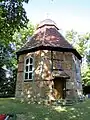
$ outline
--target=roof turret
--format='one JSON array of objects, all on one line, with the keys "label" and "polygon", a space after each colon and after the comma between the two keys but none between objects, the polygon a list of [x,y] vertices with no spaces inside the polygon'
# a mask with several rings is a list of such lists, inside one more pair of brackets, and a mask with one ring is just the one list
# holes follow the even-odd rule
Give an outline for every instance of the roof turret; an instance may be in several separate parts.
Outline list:
[{"label": "roof turret", "polygon": [[45,26],[52,26],[56,27],[57,31],[58,30],[60,29],[58,28],[56,23],[54,21],[50,19],[46,19],[42,21],[39,23],[39,24],[37,29],[42,27]]}]

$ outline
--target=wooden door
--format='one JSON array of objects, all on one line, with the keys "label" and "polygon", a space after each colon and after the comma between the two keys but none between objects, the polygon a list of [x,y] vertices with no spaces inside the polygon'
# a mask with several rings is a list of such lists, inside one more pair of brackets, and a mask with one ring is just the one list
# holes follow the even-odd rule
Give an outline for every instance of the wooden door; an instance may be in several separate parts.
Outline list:
[{"label": "wooden door", "polygon": [[65,80],[60,78],[55,78],[54,81],[54,96],[56,99],[63,98],[64,98],[65,92],[64,94],[65,90],[64,92],[65,84]]}]

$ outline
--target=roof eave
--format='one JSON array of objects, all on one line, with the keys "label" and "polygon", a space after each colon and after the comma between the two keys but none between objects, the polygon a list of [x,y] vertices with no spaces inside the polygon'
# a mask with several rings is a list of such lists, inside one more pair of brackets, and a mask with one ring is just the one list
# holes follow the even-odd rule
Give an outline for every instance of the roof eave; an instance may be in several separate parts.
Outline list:
[{"label": "roof eave", "polygon": [[38,46],[36,47],[30,48],[20,51],[16,52],[17,56],[31,52],[34,52],[40,50],[49,50],[63,52],[73,52],[71,53],[75,54],[75,57],[76,55],[78,59],[81,60],[82,58],[80,54],[75,50],[77,49],[70,48],[66,48],[58,47],[44,46]]}]

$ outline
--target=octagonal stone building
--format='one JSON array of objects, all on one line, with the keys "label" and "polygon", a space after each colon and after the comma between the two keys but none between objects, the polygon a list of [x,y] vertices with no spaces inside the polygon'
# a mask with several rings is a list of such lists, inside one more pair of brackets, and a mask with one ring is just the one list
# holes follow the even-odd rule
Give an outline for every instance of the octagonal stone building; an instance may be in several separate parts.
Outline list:
[{"label": "octagonal stone building", "polygon": [[82,88],[80,68],[81,58],[80,54],[76,51],[73,47],[61,34],[55,22],[50,19],[46,19],[42,21],[41,21],[37,29],[33,35],[24,45],[17,53],[18,59],[18,70],[17,74],[16,91],[16,97],[19,98],[30,99],[35,98],[54,99],[54,100],[63,98],[61,99],[70,98],[68,99],[77,98],[82,92]]}]

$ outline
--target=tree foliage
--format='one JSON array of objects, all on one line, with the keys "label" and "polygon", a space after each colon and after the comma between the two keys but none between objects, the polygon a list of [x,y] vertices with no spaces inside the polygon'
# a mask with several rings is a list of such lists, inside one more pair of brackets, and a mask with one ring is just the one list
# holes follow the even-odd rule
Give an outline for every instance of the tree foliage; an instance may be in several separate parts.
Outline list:
[{"label": "tree foliage", "polygon": [[88,42],[90,37],[90,34],[88,33],[81,35],[80,35],[76,32],[73,30],[69,31],[67,31],[65,35],[66,38],[72,45],[80,54],[83,58],[84,57],[86,53],[87,45]]},{"label": "tree foliage", "polygon": [[[15,90],[16,78],[17,74],[16,70],[17,72],[17,62],[16,51],[22,47],[22,46],[28,39],[33,33],[35,28],[33,27],[35,26],[30,23],[29,22],[26,28],[19,29],[21,30],[15,32],[15,33],[12,37],[13,40],[11,41],[10,42],[7,46],[3,44],[0,44],[0,49],[1,47],[0,52],[1,50],[0,55],[0,61],[1,59],[0,66],[0,71],[1,75],[3,70],[3,76],[0,77],[0,94],[1,98],[3,96],[5,97],[10,96],[14,96]],[[8,71],[9,69],[9,76],[7,79],[6,74],[5,72]],[[6,70],[2,69],[3,66],[7,67],[6,68]]]},{"label": "tree foliage", "polygon": [[0,41],[2,41],[6,46],[11,40],[12,42],[12,36],[17,29],[19,30],[21,27],[25,27],[26,26],[28,21],[25,10],[23,7],[23,2],[29,3],[28,2],[28,0],[1,0],[0,3]]},{"label": "tree foliage", "polygon": [[82,80],[85,85],[89,85],[87,84],[90,83],[90,54],[87,52],[89,47],[90,47],[90,41],[89,43],[90,37],[90,33],[85,33],[87,34],[80,35],[76,32],[72,30],[71,31],[67,31],[66,34],[66,38],[73,46],[80,54],[82,57],[82,61],[81,72]]},{"label": "tree foliage", "polygon": [[16,75],[15,71],[13,71],[13,75],[8,77],[7,79],[6,74],[6,73],[11,72],[4,69],[0,68],[0,97],[13,97],[15,95],[15,91],[16,79],[15,80],[16,76],[14,75]]},{"label": "tree foliage", "polygon": [[15,33],[13,37],[13,43],[11,43],[15,46],[16,50],[16,51],[20,49],[25,43],[32,35],[34,33],[35,27],[30,21],[27,26],[27,28],[20,29],[19,33],[17,30]]},{"label": "tree foliage", "polygon": [[82,71],[82,79],[84,83],[84,85],[90,85],[90,68],[88,67]]},{"label": "tree foliage", "polygon": [[[0,0],[0,74],[2,74],[2,76],[0,76],[0,94],[2,90],[2,94],[4,95],[8,92],[13,91],[13,88],[16,88],[12,85],[15,85],[15,81],[16,75],[14,71],[16,71],[17,62],[16,57],[16,56],[15,52],[19,42],[23,43],[22,40],[17,43],[13,37],[13,36],[16,31],[20,31],[22,27],[23,28],[27,27],[27,25],[28,21],[25,10],[23,6],[23,2],[28,3],[28,0]],[[6,71],[10,71],[9,75],[10,75],[7,79],[6,75]],[[5,70],[3,68],[4,66]]]}]

